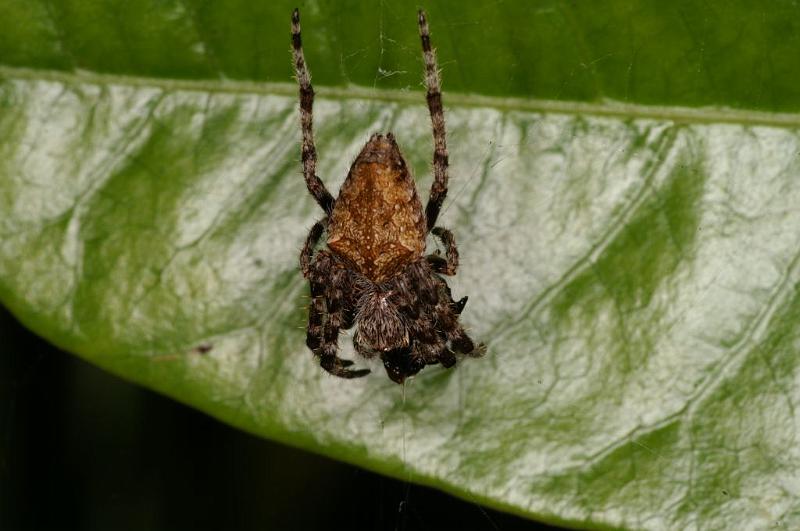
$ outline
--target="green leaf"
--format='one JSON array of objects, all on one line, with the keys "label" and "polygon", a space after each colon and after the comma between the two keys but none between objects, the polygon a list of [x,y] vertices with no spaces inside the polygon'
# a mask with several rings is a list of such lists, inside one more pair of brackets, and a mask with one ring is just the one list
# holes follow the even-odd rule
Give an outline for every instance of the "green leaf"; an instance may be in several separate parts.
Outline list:
[{"label": "green leaf", "polygon": [[[378,368],[368,377],[351,382],[327,376],[304,346],[305,286],[297,267],[297,253],[312,222],[321,216],[300,178],[298,117],[288,54],[289,3],[3,0],[0,11],[0,300],[38,334],[96,364],[181,400],[243,429],[537,519],[584,527],[667,528],[797,528],[800,524],[800,459],[796,406],[800,401],[800,186],[800,82],[800,18],[793,3],[716,2],[502,3],[487,7],[435,2],[428,12],[443,71],[452,168],[450,193],[441,221],[459,240],[461,270],[450,282],[455,295],[471,297],[461,318],[490,349],[484,359],[464,361],[452,370],[428,368],[402,389],[389,381]],[[301,4],[307,56],[319,94],[315,114],[320,174],[334,192],[369,134],[394,130],[423,191],[430,186],[431,139],[423,95],[414,5],[382,3],[375,7]]]}]

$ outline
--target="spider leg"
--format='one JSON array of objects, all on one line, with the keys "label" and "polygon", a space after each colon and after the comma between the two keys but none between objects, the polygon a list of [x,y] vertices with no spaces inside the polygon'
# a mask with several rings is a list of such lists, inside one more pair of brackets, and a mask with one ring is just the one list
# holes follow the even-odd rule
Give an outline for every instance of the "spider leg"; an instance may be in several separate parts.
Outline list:
[{"label": "spider leg", "polygon": [[448,348],[446,348],[440,351],[439,358],[439,363],[441,363],[444,368],[449,368],[453,367],[456,363],[456,357],[454,352]]},{"label": "spider leg", "polygon": [[[325,218],[313,224],[300,255],[300,264],[304,277],[308,278],[311,273],[315,247],[318,243],[327,225],[328,220]],[[348,290],[347,297],[344,307],[344,318],[342,328],[346,330],[352,328],[355,318],[355,313],[356,292],[352,290]]]},{"label": "spider leg", "polygon": [[[311,296],[307,329],[306,345],[317,355],[323,339],[323,320],[327,310],[324,297],[324,285],[312,280],[310,284]],[[319,241],[324,231],[325,225],[325,220],[315,223],[311,229],[301,252],[300,257],[301,269],[305,278],[310,278],[314,272],[313,268],[314,248]]]},{"label": "spider leg", "polygon": [[458,320],[458,314],[455,313],[450,305],[439,305],[436,309],[436,319],[439,326],[449,342],[453,352],[476,357],[483,355],[483,346],[481,345],[476,349],[474,342],[468,335]]},{"label": "spider leg", "polygon": [[369,369],[350,370],[346,368],[354,363],[349,360],[343,360],[337,356],[338,348],[338,337],[345,320],[344,304],[345,300],[344,291],[350,287],[346,285],[347,275],[343,269],[336,267],[330,271],[326,292],[326,301],[328,316],[323,333],[323,343],[320,353],[320,363],[323,368],[332,374],[344,378],[358,378],[370,373]]},{"label": "spider leg", "polygon": [[323,319],[326,312],[325,302],[323,293],[324,289],[322,285],[315,282],[311,282],[311,300],[309,306],[309,314],[307,328],[306,345],[317,356],[322,343],[323,335]]},{"label": "spider leg", "polygon": [[370,373],[369,369],[352,370],[347,368],[354,362],[338,358],[338,336],[346,319],[344,291],[347,287],[346,273],[332,262],[330,253],[321,250],[309,271],[312,298],[309,310],[309,318],[306,344],[320,360],[321,367],[333,375],[344,378],[358,378]]},{"label": "spider leg", "polygon": [[[434,333],[434,337],[427,342],[419,341],[414,343],[413,357],[423,360],[426,365],[432,365],[440,363],[447,368],[455,364],[455,358],[449,350],[447,346],[446,340],[443,334]],[[443,360],[443,355],[445,358],[448,351],[452,357],[452,363],[449,363],[449,358]]]},{"label": "spider leg", "polygon": [[455,304],[452,300],[449,289],[445,281],[433,272],[427,262],[420,262],[417,266],[412,268],[399,281],[398,291],[404,295],[397,301],[406,320],[410,336],[414,338],[411,351],[408,355],[407,364],[413,364],[415,368],[422,365],[441,364],[446,367],[452,367],[456,361],[454,354],[448,349],[447,338],[436,320],[437,308],[450,308]]},{"label": "spider leg", "polygon": [[313,111],[314,93],[310,78],[310,74],[306,65],[302,46],[299,10],[295,9],[292,14],[292,43],[294,68],[299,86],[300,112],[302,136],[302,148],[301,152],[304,176],[308,190],[329,217],[333,209],[334,200],[316,173],[317,157],[313,134]]},{"label": "spider leg", "polygon": [[432,315],[432,328],[435,338],[424,347],[430,360],[429,364],[441,363],[443,367],[450,368],[456,364],[456,357],[454,352],[448,346],[448,332],[454,325],[458,326],[458,314],[454,311],[453,306],[459,303],[454,303],[450,294],[450,290],[446,283],[443,279],[438,279],[440,283],[439,298],[436,305],[429,310]]},{"label": "spider leg", "polygon": [[300,264],[302,273],[305,278],[309,278],[311,270],[314,252],[314,248],[319,241],[327,224],[327,219],[322,220],[317,222],[312,226],[300,255]]},{"label": "spider leg", "polygon": [[414,338],[413,347],[410,357],[421,360],[426,364],[434,364],[439,363],[440,352],[447,347],[445,337],[437,331],[436,324],[431,320],[433,306],[425,305],[425,307],[417,310],[417,314],[415,319],[409,321],[409,326],[411,334]]},{"label": "spider leg", "polygon": [[453,301],[451,298],[451,307],[456,314],[459,315],[461,314],[468,300],[468,296],[464,296],[458,301]]},{"label": "spider leg", "polygon": [[[460,300],[456,301],[452,298],[452,292],[445,280],[439,277],[438,280],[453,312],[457,315],[461,314],[468,300],[468,296],[464,296]],[[428,255],[427,259],[428,263],[435,272],[439,272],[437,269],[437,264],[439,260],[443,262],[445,261],[436,255]]]},{"label": "spider leg", "polygon": [[426,97],[432,124],[434,145],[433,163],[434,179],[426,209],[427,227],[429,231],[435,226],[442,204],[447,194],[448,174],[448,153],[446,143],[446,133],[440,86],[440,79],[435,52],[431,47],[429,31],[425,13],[420,9],[418,22],[425,66],[425,84],[427,88],[427,93]]},{"label": "spider leg", "polygon": [[459,255],[453,234],[447,229],[440,227],[436,227],[432,229],[431,233],[439,239],[444,246],[446,259],[436,254],[429,254],[426,258],[434,271],[438,273],[450,276],[455,275],[458,267],[459,259]]},{"label": "spider leg", "polygon": [[484,344],[475,345],[458,320],[460,314],[467,302],[467,296],[456,302],[452,298],[451,291],[445,280],[432,272],[431,277],[438,281],[439,295],[439,302],[433,310],[434,318],[437,329],[443,337],[450,343],[449,348],[442,349],[439,353],[439,361],[446,367],[454,363],[454,352],[474,357],[482,356],[485,352]]}]

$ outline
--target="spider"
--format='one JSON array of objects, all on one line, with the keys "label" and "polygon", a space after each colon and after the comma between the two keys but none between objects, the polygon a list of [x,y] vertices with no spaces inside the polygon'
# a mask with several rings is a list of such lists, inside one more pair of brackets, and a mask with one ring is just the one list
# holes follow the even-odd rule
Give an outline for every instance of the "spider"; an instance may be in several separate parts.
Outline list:
[{"label": "spider", "polygon": [[[468,297],[455,301],[442,275],[455,275],[459,256],[452,232],[435,224],[448,188],[448,156],[438,68],[424,12],[419,10],[418,19],[425,69],[425,82],[434,140],[433,170],[434,178],[427,206],[423,211],[413,178],[392,133],[372,135],[355,160],[335,201],[315,172],[317,160],[312,128],[314,94],[302,47],[299,11],[295,9],[292,15],[292,45],[294,66],[299,88],[303,175],[309,192],[325,212],[325,217],[314,224],[301,251],[300,264],[303,275],[309,281],[311,294],[306,344],[319,360],[321,367],[333,375],[344,378],[364,377],[371,370],[349,368],[354,362],[337,357],[339,332],[354,327],[353,342],[356,352],[367,359],[379,356],[390,379],[400,384],[426,366],[439,363],[448,368],[456,363],[456,353],[477,357],[484,353],[484,345],[475,345],[458,320]],[[445,250],[444,259],[439,252],[425,256],[426,238],[429,232],[441,242]],[[315,251],[325,231],[327,248]]]}]

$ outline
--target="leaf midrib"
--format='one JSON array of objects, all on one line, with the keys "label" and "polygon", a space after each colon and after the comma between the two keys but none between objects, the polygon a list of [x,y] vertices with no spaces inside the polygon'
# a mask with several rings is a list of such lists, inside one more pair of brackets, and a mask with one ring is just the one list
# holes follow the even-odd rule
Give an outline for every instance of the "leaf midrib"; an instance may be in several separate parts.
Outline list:
[{"label": "leaf midrib", "polygon": [[[683,124],[717,124],[722,123],[793,128],[800,127],[800,113],[776,113],[727,107],[708,107],[698,108],[675,106],[663,106],[628,103],[608,99],[596,102],[567,101],[489,96],[451,92],[447,92],[445,86],[445,104],[449,107],[468,107],[491,108],[503,111],[535,112],[553,114],[602,116],[629,119],[649,119],[670,121]],[[0,65],[0,79],[9,80],[58,82],[64,84],[116,85],[124,86],[158,88],[166,91],[187,91],[191,92],[288,96],[296,97],[297,89],[294,83],[266,82],[256,82],[241,80],[193,80],[115,75],[84,71],[69,72],[5,66]],[[316,96],[327,99],[384,101],[394,103],[415,104],[425,103],[421,91],[370,88],[357,85],[339,86],[315,86]]]}]

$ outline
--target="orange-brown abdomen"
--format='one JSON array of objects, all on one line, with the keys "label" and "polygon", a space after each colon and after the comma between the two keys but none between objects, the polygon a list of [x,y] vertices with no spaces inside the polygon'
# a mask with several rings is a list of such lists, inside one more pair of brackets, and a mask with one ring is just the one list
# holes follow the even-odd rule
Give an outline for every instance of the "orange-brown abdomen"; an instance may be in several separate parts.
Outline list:
[{"label": "orange-brown abdomen", "polygon": [[354,162],[337,198],[328,227],[328,245],[333,252],[352,263],[362,274],[374,282],[380,282],[400,270],[407,264],[422,256],[425,248],[426,220],[413,179],[391,133],[387,135],[373,135]]}]

